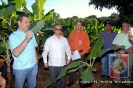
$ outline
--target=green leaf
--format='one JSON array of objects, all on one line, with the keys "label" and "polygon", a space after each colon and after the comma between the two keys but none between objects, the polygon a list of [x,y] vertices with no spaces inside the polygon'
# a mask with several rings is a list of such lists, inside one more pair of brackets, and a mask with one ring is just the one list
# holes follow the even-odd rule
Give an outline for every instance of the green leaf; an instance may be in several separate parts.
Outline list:
[{"label": "green leaf", "polygon": [[0,42],[0,54],[1,54],[6,50],[6,46],[5,46],[4,42]]},{"label": "green leaf", "polygon": [[68,70],[67,74],[72,73],[70,72],[75,72],[80,68],[84,66],[80,65],[79,67]]},{"label": "green leaf", "polygon": [[44,17],[45,22],[46,21],[50,21],[53,17],[54,13],[54,9],[53,9],[47,13]]},{"label": "green leaf", "polygon": [[16,3],[16,9],[20,9],[23,5],[25,6],[26,5],[26,1],[24,0],[15,0],[14,3]]},{"label": "green leaf", "polygon": [[38,21],[36,25],[32,28],[30,30],[34,33],[36,34],[38,32],[43,28],[45,23],[44,20],[39,20],[41,21]]},{"label": "green leaf", "polygon": [[107,52],[111,50],[117,50],[121,48],[125,48],[125,46],[116,46],[114,47],[113,47],[103,50],[100,52],[99,52],[97,56],[100,57]]},{"label": "green leaf", "polygon": [[52,84],[52,82],[49,82],[46,86],[45,88],[50,88],[50,87]]},{"label": "green leaf", "polygon": [[90,82],[94,80],[94,76],[93,76],[92,72],[94,68],[95,67],[90,66],[92,67],[89,67],[85,70],[82,72],[82,76],[79,78],[81,78],[83,83]]},{"label": "green leaf", "polygon": [[100,36],[93,47],[90,53],[87,57],[87,60],[93,59],[95,57],[97,57],[95,56],[99,53],[97,52],[100,52],[102,47],[104,43],[104,40],[102,36]]},{"label": "green leaf", "polygon": [[8,5],[4,5],[0,6],[0,16],[4,17],[8,16],[13,12],[15,11],[15,4],[10,4]]},{"label": "green leaf", "polygon": [[43,18],[44,10],[44,3],[47,1],[45,0],[35,0],[35,4],[34,2],[32,5],[33,14],[37,16],[38,20],[42,19]]},{"label": "green leaf", "polygon": [[37,25],[37,21],[30,24],[30,29]]},{"label": "green leaf", "polygon": [[42,55],[39,54],[37,55],[39,60],[40,59],[42,58]]},{"label": "green leaf", "polygon": [[59,79],[65,76],[68,70],[71,69],[75,68],[81,65],[79,61],[75,62],[74,62],[69,65],[63,69],[57,77],[55,81],[55,82]]},{"label": "green leaf", "polygon": [[2,36],[0,34],[0,39],[2,39]]},{"label": "green leaf", "polygon": [[27,14],[23,11],[16,11],[16,15],[20,16],[19,15]]}]

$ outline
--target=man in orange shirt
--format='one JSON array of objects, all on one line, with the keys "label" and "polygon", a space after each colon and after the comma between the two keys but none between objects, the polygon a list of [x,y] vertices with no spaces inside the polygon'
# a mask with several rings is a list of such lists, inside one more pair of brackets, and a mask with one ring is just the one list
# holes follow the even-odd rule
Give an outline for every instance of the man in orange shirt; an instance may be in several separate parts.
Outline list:
[{"label": "man in orange shirt", "polygon": [[[81,61],[85,61],[85,53],[89,53],[88,52],[90,48],[90,43],[89,38],[87,33],[82,30],[82,21],[77,21],[75,27],[76,25],[76,30],[72,31],[69,36],[68,40],[68,44],[69,43],[72,55],[74,54],[74,51],[78,50],[81,57],[82,58],[75,59],[77,60],[73,60],[70,62]],[[70,77],[69,81],[71,81],[67,84],[66,85],[66,86],[70,86],[74,84],[75,77],[75,73],[73,71],[71,74],[70,72]],[[82,66],[79,70],[79,72],[81,77],[81,73],[82,73],[84,69]],[[82,86],[81,82],[80,81],[81,81],[79,78],[80,87],[81,88]]]}]

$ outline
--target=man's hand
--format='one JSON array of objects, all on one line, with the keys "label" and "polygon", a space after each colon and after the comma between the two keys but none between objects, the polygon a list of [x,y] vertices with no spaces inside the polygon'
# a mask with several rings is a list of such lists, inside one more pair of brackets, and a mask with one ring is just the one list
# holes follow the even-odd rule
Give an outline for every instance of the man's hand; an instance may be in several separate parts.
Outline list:
[{"label": "man's hand", "polygon": [[44,67],[47,68],[48,68],[48,63],[44,63]]},{"label": "man's hand", "polygon": [[6,88],[6,81],[0,74],[0,83],[1,81],[0,86],[1,84],[0,88]]},{"label": "man's hand", "polygon": [[67,63],[65,64],[69,65],[70,64],[70,60],[67,60]]},{"label": "man's hand", "polygon": [[36,64],[38,64],[38,59],[36,59]]},{"label": "man's hand", "polygon": [[121,54],[125,54],[125,52],[126,51],[122,50],[117,51]]},{"label": "man's hand", "polygon": [[72,50],[71,49],[71,54],[74,55],[74,51]]},{"label": "man's hand", "polygon": [[27,42],[32,38],[33,32],[31,32],[31,31],[27,33],[25,38]]},{"label": "man's hand", "polygon": [[84,54],[83,55],[81,51],[80,56],[83,56]]}]

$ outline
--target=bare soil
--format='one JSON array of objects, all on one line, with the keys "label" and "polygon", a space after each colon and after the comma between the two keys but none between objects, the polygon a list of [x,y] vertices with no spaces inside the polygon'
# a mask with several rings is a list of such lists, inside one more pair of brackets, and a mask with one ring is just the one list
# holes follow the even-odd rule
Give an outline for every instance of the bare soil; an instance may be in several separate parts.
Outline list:
[{"label": "bare soil", "polygon": [[[112,85],[111,83],[113,79],[109,78],[108,80],[106,77],[101,78],[100,76],[101,74],[101,64],[100,62],[96,62],[94,66],[97,70],[97,71],[98,72],[94,73],[93,74],[95,78],[95,80],[93,84],[93,88],[126,88],[123,83],[115,84],[117,85]],[[43,61],[41,59],[39,62],[39,66],[37,80],[37,84],[36,88],[41,88],[45,87],[45,86],[50,80],[49,71],[48,69],[44,69],[43,65]],[[79,84],[77,83],[78,79],[79,75],[78,77],[78,71],[76,74],[76,79],[74,85],[73,85],[70,87],[65,87],[68,88],[79,88]],[[2,76],[6,79],[7,79],[6,74],[7,76],[6,71],[6,65],[4,64],[2,68],[0,70],[2,72]],[[12,72],[11,71],[11,77],[12,75],[11,80],[11,88],[14,88],[14,80]],[[70,82],[68,81],[69,79],[69,75],[67,75],[66,78],[66,83]],[[83,88],[92,88],[87,85],[85,85]],[[25,82],[25,88],[26,88],[26,84],[27,85]],[[133,76],[132,74],[132,78],[133,80]],[[12,71],[12,67],[11,70]],[[105,83],[102,83],[103,82]]]}]

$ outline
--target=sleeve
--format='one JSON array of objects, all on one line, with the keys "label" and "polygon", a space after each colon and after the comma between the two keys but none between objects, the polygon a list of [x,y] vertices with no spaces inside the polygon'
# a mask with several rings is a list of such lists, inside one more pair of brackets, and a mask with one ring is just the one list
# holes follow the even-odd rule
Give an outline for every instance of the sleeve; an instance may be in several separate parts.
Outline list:
[{"label": "sleeve", "polygon": [[69,60],[72,58],[70,58],[71,56],[71,52],[70,47],[66,38],[66,45],[65,43],[66,47],[65,45],[65,50]]},{"label": "sleeve", "polygon": [[38,46],[37,42],[35,38],[35,37],[34,33],[33,36],[34,46],[37,47]]},{"label": "sleeve", "polygon": [[47,39],[44,45],[44,47],[42,55],[44,63],[47,63],[47,57],[48,53],[50,50],[50,43],[48,39]]},{"label": "sleeve", "polygon": [[117,34],[112,43],[114,46],[114,44],[118,44],[118,36],[120,35]]},{"label": "sleeve", "polygon": [[19,46],[17,40],[18,40],[16,35],[12,34],[9,36],[9,44],[11,52],[18,46]]},{"label": "sleeve", "polygon": [[86,32],[85,37],[85,43],[82,54],[84,54],[88,52],[90,48],[90,42],[88,34]]},{"label": "sleeve", "polygon": [[71,46],[72,42],[72,34],[71,32],[68,38],[68,42],[71,50],[72,50],[72,44]]}]

